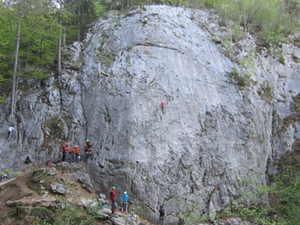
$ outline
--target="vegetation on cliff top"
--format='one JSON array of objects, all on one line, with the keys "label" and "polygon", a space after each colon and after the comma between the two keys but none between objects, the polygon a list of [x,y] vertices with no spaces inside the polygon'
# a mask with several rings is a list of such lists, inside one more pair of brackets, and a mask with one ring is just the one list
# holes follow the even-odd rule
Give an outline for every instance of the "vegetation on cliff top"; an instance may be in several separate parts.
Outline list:
[{"label": "vegetation on cliff top", "polygon": [[[124,11],[129,9],[133,9],[136,5],[151,4],[170,4],[176,6],[199,8],[213,8],[222,18],[221,24],[230,27],[233,22],[243,27],[245,31],[255,33],[267,43],[277,43],[287,40],[288,35],[299,30],[300,4],[300,0],[274,0],[270,1],[250,0],[241,0],[237,1],[229,0],[148,0],[127,0],[119,1],[103,0],[99,1],[93,0],[84,0],[80,1],[68,0],[62,0],[55,4],[53,1],[31,0],[32,1],[24,0],[20,1],[10,0],[0,1],[0,38],[1,42],[0,55],[0,83],[4,83],[7,79],[11,79],[13,74],[17,69],[17,74],[32,77],[41,78],[45,78],[45,71],[41,68],[56,68],[59,62],[57,51],[60,51],[58,41],[61,40],[62,47],[75,41],[82,41],[89,26],[97,17],[102,15],[109,10],[117,10]],[[16,42],[19,38],[19,46],[16,46]],[[21,30],[18,36],[18,29]],[[18,55],[15,54],[18,48]],[[17,62],[14,58],[18,57]]]}]

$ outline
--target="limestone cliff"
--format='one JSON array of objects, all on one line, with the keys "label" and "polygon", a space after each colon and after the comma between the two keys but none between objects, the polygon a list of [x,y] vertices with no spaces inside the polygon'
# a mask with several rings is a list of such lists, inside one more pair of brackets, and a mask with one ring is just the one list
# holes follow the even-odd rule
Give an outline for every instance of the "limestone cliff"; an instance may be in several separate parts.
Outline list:
[{"label": "limestone cliff", "polygon": [[[39,83],[25,79],[19,86],[16,115],[14,119],[8,120],[9,104],[1,106],[1,117],[2,143],[0,152],[2,158],[1,169],[22,169],[25,156],[30,155],[34,161],[43,163],[48,159],[60,158],[60,144],[66,139],[82,147],[85,139],[92,140],[95,159],[90,162],[88,167],[95,186],[106,192],[115,184],[120,199],[122,192],[126,190],[133,201],[140,206],[140,212],[143,217],[155,222],[158,217],[157,206],[164,204],[167,214],[167,222],[174,223],[179,212],[186,213],[195,205],[203,205],[196,208],[200,215],[213,215],[220,210],[232,208],[236,201],[247,206],[252,201],[267,201],[267,197],[257,194],[253,186],[267,182],[265,173],[276,175],[275,161],[287,151],[291,151],[293,142],[299,138],[298,120],[283,120],[294,113],[292,104],[299,91],[300,80],[298,76],[300,49],[290,44],[283,44],[280,50],[258,46],[251,35],[241,32],[241,39],[228,42],[230,32],[218,24],[219,20],[217,16],[204,11],[163,6],[147,6],[141,15],[138,10],[129,12],[125,15],[111,12],[94,23],[89,30],[84,41],[66,47],[64,51],[63,72],[58,77],[54,75]],[[17,137],[10,142],[5,141],[6,130],[9,123],[18,129]],[[250,191],[255,198],[243,198],[243,193]],[[164,115],[159,105],[162,101],[166,102]],[[146,25],[141,22],[145,17],[149,18]],[[280,56],[285,60],[279,62]]]}]

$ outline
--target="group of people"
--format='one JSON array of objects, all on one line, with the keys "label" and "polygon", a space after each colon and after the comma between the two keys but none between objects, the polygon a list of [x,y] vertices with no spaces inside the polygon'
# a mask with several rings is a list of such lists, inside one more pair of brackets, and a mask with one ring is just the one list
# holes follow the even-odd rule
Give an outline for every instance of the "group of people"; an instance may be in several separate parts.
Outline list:
[{"label": "group of people", "polygon": [[[77,145],[74,146],[70,144],[70,146],[67,145],[69,144],[65,142],[62,146],[62,152],[63,156],[62,157],[62,161],[66,161],[71,162],[71,163],[75,161],[77,163],[82,160],[83,156],[80,149]],[[84,161],[87,162],[89,158],[92,159],[93,159],[92,147],[93,143],[88,140],[86,140],[86,143],[85,143],[83,148],[84,152]]]},{"label": "group of people", "polygon": [[[116,188],[114,185],[111,189],[110,194],[111,205],[112,209],[111,209],[113,214],[114,213],[117,211],[117,207],[116,198],[117,200],[116,192]],[[128,207],[129,203],[129,197],[126,191],[125,191],[122,196],[122,206],[119,210],[126,214],[127,214]],[[138,217],[135,213],[135,209],[133,207],[129,215],[129,219],[137,222],[138,224]]]},{"label": "group of people", "polygon": [[[116,199],[117,199],[116,191],[116,187],[114,185],[111,189],[110,193],[110,197],[112,209],[112,213],[115,213],[117,209]],[[129,197],[126,191],[125,190],[122,196],[122,208],[120,208],[120,211],[127,214],[128,207],[129,203]],[[162,206],[160,206],[159,213],[159,225],[164,225],[165,211],[164,207]],[[132,208],[129,215],[129,219],[130,219],[137,222],[138,224],[138,217],[135,213],[135,209],[133,208]],[[184,219],[180,216],[179,215],[178,225],[184,225]]]}]

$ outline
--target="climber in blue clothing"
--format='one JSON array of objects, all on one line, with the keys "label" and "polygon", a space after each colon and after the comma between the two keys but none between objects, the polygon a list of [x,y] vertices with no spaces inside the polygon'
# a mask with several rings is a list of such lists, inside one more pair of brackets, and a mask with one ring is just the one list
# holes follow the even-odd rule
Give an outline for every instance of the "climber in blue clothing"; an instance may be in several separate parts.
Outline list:
[{"label": "climber in blue clothing", "polygon": [[128,205],[129,196],[128,195],[126,191],[125,191],[123,195],[122,196],[122,202],[123,212],[126,213],[127,213]]}]

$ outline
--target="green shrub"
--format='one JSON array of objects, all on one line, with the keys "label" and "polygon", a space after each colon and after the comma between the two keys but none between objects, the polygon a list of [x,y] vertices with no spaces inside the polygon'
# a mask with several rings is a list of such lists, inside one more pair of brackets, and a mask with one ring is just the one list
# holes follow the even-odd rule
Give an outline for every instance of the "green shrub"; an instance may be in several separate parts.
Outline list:
[{"label": "green shrub", "polygon": [[82,207],[77,206],[69,203],[72,202],[76,199],[74,199],[70,200],[66,197],[57,197],[56,203],[56,207],[52,209],[43,208],[43,207],[35,209],[36,213],[34,215],[39,224],[43,224],[62,225],[62,224],[67,225],[86,225],[95,224],[95,217],[87,214],[83,207]]},{"label": "green shrub", "polygon": [[48,187],[51,183],[54,177],[54,176],[48,174],[49,170],[45,169],[38,169],[33,172],[33,176],[26,183],[28,187],[34,190],[39,191],[41,190],[41,180],[43,185],[43,186]]},{"label": "green shrub", "polygon": [[[244,30],[252,32],[259,36],[268,43],[278,44],[279,42],[286,41],[289,34],[299,31],[299,25],[298,21],[299,17],[299,3],[294,2],[287,4],[280,0],[271,1],[251,0],[232,1],[228,0],[217,0],[212,4],[216,9],[219,16],[221,16],[224,23],[227,27],[231,21],[235,22],[243,26]],[[292,8],[287,6],[293,4],[295,5]]]},{"label": "green shrub", "polygon": [[230,74],[229,76],[233,79],[240,88],[243,88],[247,86],[250,86],[251,82],[252,81],[251,76],[250,74],[240,75],[237,69],[235,67]]},{"label": "green shrub", "polygon": [[255,58],[254,60],[255,54],[255,53],[253,50],[249,52],[243,59],[239,60],[240,65],[242,65],[244,69],[250,71],[254,68],[255,64]]},{"label": "green shrub", "polygon": [[284,187],[280,190],[279,201],[279,208],[281,212],[282,215],[290,221],[290,224],[297,224],[299,223],[300,205],[300,175],[298,178],[299,180],[291,184],[290,186]]},{"label": "green shrub", "polygon": [[55,138],[60,138],[64,135],[62,135],[63,125],[61,121],[59,116],[55,116],[51,118],[45,122],[46,127],[48,128],[50,133],[49,132],[50,137]]},{"label": "green shrub", "polygon": [[258,93],[262,98],[262,99],[266,101],[267,103],[272,104],[272,102],[274,98],[273,89],[274,89],[272,85],[271,86],[270,82],[265,80],[260,86],[259,90],[258,88]]}]

